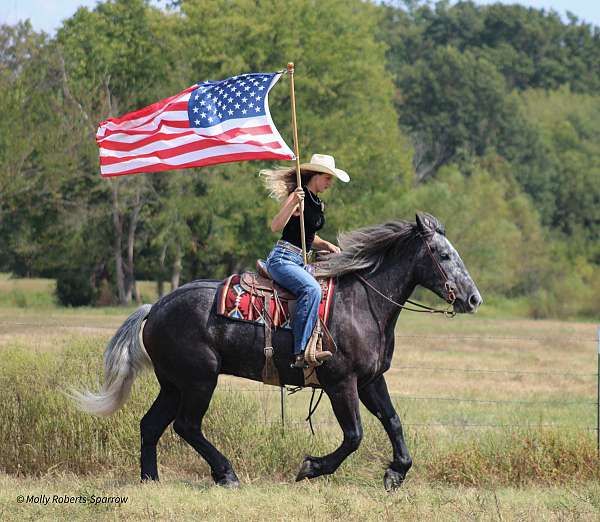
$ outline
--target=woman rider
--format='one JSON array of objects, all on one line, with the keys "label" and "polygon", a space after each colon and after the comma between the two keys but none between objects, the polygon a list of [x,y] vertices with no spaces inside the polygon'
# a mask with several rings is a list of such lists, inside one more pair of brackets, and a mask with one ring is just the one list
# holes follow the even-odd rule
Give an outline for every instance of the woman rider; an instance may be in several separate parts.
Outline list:
[{"label": "woman rider", "polygon": [[[304,200],[304,217],[306,248],[309,252],[312,246],[317,250],[324,250],[334,253],[340,252],[339,247],[319,237],[316,233],[325,224],[324,205],[317,195],[330,187],[335,177],[347,183],[350,179],[346,172],[336,168],[334,158],[328,155],[313,154],[310,163],[300,164],[302,187],[297,187],[295,169],[281,169],[260,171],[271,194],[283,204],[271,224],[271,231],[276,232],[282,230],[281,238],[270,253],[266,262],[266,266],[274,281],[291,291],[297,297],[297,301],[292,324],[294,343],[294,358],[293,367],[301,368],[305,366],[304,353],[318,318],[318,311],[321,298],[321,288],[315,278],[305,269],[302,252],[299,205]],[[331,352],[323,351],[316,354],[318,362],[332,357]]]}]

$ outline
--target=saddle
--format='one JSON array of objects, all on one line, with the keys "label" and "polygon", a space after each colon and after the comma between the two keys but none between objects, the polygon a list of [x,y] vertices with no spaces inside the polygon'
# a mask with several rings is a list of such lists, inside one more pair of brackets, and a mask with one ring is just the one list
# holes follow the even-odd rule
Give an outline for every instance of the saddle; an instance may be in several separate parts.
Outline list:
[{"label": "saddle", "polygon": [[[276,367],[273,362],[272,328],[290,328],[296,303],[296,296],[291,292],[273,281],[268,272],[262,260],[257,260],[256,271],[230,275],[224,282],[220,292],[217,309],[217,314],[232,319],[247,322],[252,322],[264,325],[265,333],[265,365],[263,371],[263,383],[279,385],[279,379]],[[319,317],[323,324],[327,324],[333,293],[334,283],[332,278],[326,279],[317,279],[321,286],[322,292],[322,298],[319,308]]]},{"label": "saddle", "polygon": [[240,284],[242,288],[249,292],[255,293],[256,295],[265,296],[268,294],[276,294],[282,299],[290,301],[296,299],[295,295],[291,292],[283,287],[275,283],[268,272],[265,263],[259,259],[256,264],[257,272],[246,272],[241,275]]}]

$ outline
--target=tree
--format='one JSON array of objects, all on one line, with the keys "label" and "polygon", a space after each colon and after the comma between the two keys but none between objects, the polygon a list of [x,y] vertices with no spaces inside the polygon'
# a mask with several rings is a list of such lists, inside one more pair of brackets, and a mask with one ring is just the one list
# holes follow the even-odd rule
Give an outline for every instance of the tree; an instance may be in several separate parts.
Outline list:
[{"label": "tree", "polygon": [[[89,128],[88,140],[92,142],[95,129],[91,122],[114,117],[157,101],[161,88],[159,71],[165,69],[165,60],[169,53],[164,54],[158,36],[160,26],[151,14],[151,10],[143,0],[128,1],[118,0],[114,2],[100,3],[93,12],[81,7],[58,32],[57,38],[64,60],[65,82],[68,88],[69,98],[81,109]],[[143,209],[152,196],[151,182],[144,176],[125,179],[117,179],[99,182],[96,166],[93,171],[85,174],[95,177],[110,198],[110,218],[113,225],[113,245],[114,273],[119,303],[128,304],[136,291],[134,261],[135,243]]]}]

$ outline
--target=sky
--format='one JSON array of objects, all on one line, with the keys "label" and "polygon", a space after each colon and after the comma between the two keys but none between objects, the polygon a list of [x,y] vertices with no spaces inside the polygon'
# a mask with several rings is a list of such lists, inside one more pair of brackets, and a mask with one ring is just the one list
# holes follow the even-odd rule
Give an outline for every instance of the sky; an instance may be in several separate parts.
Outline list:
[{"label": "sky", "polygon": [[[0,0],[0,24],[4,23],[13,24],[19,20],[30,19],[34,29],[38,31],[42,30],[52,35],[64,19],[68,18],[73,15],[79,6],[85,6],[92,9],[96,4],[98,0]],[[508,4],[517,3],[534,8],[557,11],[566,21],[566,12],[569,11],[573,13],[581,20],[600,27],[600,0],[512,0],[508,1],[502,0],[501,3]],[[497,0],[474,0],[478,4],[488,4],[497,3]],[[151,3],[165,6],[166,0],[155,0]]]}]

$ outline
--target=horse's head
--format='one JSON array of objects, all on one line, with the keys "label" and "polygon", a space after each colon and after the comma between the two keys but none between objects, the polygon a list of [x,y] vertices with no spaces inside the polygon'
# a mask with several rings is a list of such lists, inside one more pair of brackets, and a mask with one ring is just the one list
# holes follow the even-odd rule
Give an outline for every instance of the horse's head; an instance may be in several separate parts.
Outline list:
[{"label": "horse's head", "polygon": [[418,258],[418,265],[420,284],[432,291],[448,302],[453,304],[455,311],[459,313],[474,313],[484,301],[458,253],[446,237],[443,225],[433,216],[424,213],[416,215],[416,223],[419,237],[422,241],[421,253]]}]

